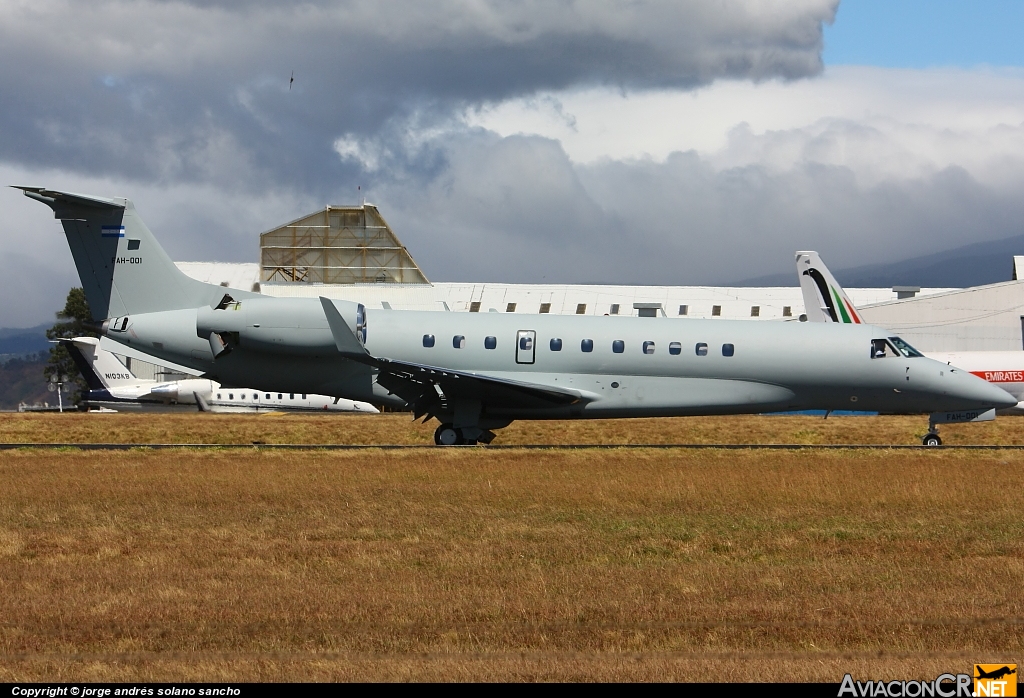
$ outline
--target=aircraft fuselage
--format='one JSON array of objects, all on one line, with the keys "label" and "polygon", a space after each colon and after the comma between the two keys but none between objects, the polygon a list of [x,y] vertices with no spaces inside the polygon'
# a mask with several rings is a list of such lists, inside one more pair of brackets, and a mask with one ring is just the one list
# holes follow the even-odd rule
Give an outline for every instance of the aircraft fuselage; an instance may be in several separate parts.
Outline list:
[{"label": "aircraft fuselage", "polygon": [[[812,409],[845,409],[907,413],[971,409],[1005,404],[1007,396],[964,372],[923,357],[872,358],[871,340],[890,335],[884,329],[863,325],[851,325],[644,318],[365,310],[365,351],[375,357],[576,391],[582,398],[573,404],[528,407],[490,405],[486,410],[491,417],[532,418],[656,416],[741,413]],[[341,356],[318,299],[256,299],[242,301],[233,309],[193,309],[140,314],[109,323],[108,336],[159,357],[198,369],[225,386],[249,385],[266,391],[301,391],[400,405],[406,402],[376,384],[374,367]],[[209,341],[200,335],[212,331],[234,338],[236,344],[215,359]],[[356,304],[335,301],[350,326],[355,328]]]}]

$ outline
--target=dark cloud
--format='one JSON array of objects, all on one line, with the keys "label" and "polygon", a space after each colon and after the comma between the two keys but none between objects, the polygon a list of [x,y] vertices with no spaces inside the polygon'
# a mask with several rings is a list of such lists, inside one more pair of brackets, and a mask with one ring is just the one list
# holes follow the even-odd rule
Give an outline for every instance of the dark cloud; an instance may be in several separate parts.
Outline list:
[{"label": "dark cloud", "polygon": [[292,3],[166,2],[123,0],[93,3],[44,0],[6,5],[0,12],[0,90],[6,107],[0,112],[0,161],[29,166],[46,166],[148,182],[206,181],[222,187],[277,188],[324,192],[359,173],[356,167],[337,158],[330,145],[340,134],[375,135],[384,125],[416,115],[420,120],[444,120],[468,105],[581,84],[606,84],[631,89],[659,86],[691,87],[725,77],[755,79],[804,77],[820,71],[821,25],[833,19],[838,0],[704,2],[697,0],[648,0],[632,2],[495,2],[390,0]]}]

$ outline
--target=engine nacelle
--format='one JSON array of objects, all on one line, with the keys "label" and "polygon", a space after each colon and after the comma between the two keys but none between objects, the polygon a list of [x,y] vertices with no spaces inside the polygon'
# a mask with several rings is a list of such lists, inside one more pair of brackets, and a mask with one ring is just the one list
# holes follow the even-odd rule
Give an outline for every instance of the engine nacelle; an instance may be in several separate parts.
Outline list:
[{"label": "engine nacelle", "polygon": [[177,382],[159,384],[154,386],[149,390],[150,394],[166,402],[178,402],[179,388]]},{"label": "engine nacelle", "polygon": [[[249,298],[236,302],[227,294],[224,298],[216,307],[203,306],[197,309],[196,332],[198,337],[208,339],[214,357],[222,356],[236,348],[274,353],[308,355],[332,355],[338,350],[320,300],[316,298]],[[357,338],[361,334],[364,312],[359,304],[346,301],[332,301]]]}]

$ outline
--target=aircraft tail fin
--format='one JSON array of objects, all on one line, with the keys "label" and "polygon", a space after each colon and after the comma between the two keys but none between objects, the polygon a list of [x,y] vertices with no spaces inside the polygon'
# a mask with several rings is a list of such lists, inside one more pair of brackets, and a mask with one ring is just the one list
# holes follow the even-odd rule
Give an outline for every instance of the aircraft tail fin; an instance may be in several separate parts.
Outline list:
[{"label": "aircraft tail fin", "polygon": [[[225,294],[226,288],[193,280],[178,269],[139,216],[130,200],[121,198],[105,198],[39,188],[18,186],[26,196],[49,206],[62,223],[94,320],[100,322],[106,319],[134,314],[196,307],[217,304]],[[236,300],[256,294],[232,289],[231,294]]]},{"label": "aircraft tail fin", "polygon": [[[78,345],[75,340],[63,339],[58,342],[65,347],[82,376],[85,380],[90,390],[103,390],[105,387],[92,365],[92,359],[93,353],[90,345]],[[76,338],[79,340],[92,338]]]},{"label": "aircraft tail fin", "polygon": [[816,251],[799,251],[795,254],[798,277],[804,301],[807,320],[814,322],[827,322],[849,324],[862,324],[863,320],[852,301],[824,264]]},{"label": "aircraft tail fin", "polygon": [[78,337],[68,340],[60,340],[72,357],[91,390],[102,390],[127,385],[135,385],[141,382],[117,357],[99,346],[99,339],[92,337]]}]

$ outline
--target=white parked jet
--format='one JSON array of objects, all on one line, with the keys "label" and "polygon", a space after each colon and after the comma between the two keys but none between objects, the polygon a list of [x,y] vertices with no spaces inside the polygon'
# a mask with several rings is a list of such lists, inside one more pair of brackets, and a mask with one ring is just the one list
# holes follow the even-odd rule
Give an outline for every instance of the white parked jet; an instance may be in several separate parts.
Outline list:
[{"label": "white parked jet", "polygon": [[162,411],[187,409],[220,413],[225,412],[240,413],[290,411],[315,412],[350,412],[379,413],[377,409],[368,403],[310,394],[260,392],[250,388],[223,388],[216,382],[201,377],[171,381],[146,380],[138,378],[113,354],[101,348],[98,339],[93,337],[78,337],[70,340],[61,340],[87,382],[89,389],[85,396],[85,404],[90,407],[105,408],[120,411]]},{"label": "white parked jet", "polygon": [[[797,270],[808,321],[821,323],[862,324],[863,320],[849,296],[824,264],[816,251],[798,251],[796,255]],[[924,356],[970,373],[1003,389],[1017,400],[1018,404],[1000,409],[1000,413],[1024,413],[1024,351],[964,351],[960,352],[924,352]],[[899,356],[898,349],[884,342],[872,347],[872,355],[881,358]],[[923,440],[926,445],[940,445],[942,440],[938,437],[934,420]]]},{"label": "white parked jet", "polygon": [[[727,414],[816,409],[855,409],[892,412],[983,411],[1017,404],[1008,394],[978,378],[926,358],[879,327],[707,320],[669,323],[642,317],[563,316],[367,310],[359,304],[322,298],[274,298],[199,282],[179,271],[138,216],[130,200],[88,196],[21,186],[27,196],[48,205],[62,222],[91,310],[108,338],[170,362],[200,370],[223,385],[248,385],[265,392],[308,392],[393,405],[440,421],[434,440],[441,444],[489,442],[497,430],[517,419],[554,419]],[[904,352],[894,361],[873,361],[868,350],[879,340],[896,343]]]}]

